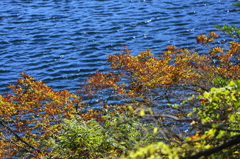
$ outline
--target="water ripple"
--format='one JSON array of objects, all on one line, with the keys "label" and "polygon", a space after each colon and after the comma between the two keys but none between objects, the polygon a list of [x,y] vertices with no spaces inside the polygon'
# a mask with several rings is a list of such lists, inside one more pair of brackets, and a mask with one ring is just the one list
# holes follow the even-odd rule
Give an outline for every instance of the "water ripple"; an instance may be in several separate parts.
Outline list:
[{"label": "water ripple", "polygon": [[5,92],[8,85],[13,83],[20,77],[19,73],[23,71],[33,76],[38,80],[42,80],[47,83],[55,89],[69,89],[73,91],[77,89],[79,82],[86,78],[89,74],[93,73],[97,70],[109,71],[105,59],[109,54],[118,53],[122,45],[127,44],[134,55],[151,47],[153,53],[161,53],[167,45],[175,45],[185,47],[195,47],[195,37],[200,34],[210,31],[217,31],[212,25],[219,24],[239,25],[239,20],[235,20],[239,16],[239,11],[227,1],[221,1],[213,0],[207,1],[199,0],[195,1],[165,0],[161,1],[157,0],[90,0],[86,1],[80,0],[53,0],[45,1],[39,0],[31,1],[16,0],[12,1],[0,1],[1,10],[0,21],[0,77],[1,79],[0,92]]}]

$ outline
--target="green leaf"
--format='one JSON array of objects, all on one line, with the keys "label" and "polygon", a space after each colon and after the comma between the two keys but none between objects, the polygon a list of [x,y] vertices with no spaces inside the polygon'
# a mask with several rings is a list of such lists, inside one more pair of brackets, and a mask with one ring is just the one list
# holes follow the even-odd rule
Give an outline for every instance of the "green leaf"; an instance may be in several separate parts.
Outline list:
[{"label": "green leaf", "polygon": [[240,100],[239,100],[235,102],[234,105],[238,107],[240,106]]}]

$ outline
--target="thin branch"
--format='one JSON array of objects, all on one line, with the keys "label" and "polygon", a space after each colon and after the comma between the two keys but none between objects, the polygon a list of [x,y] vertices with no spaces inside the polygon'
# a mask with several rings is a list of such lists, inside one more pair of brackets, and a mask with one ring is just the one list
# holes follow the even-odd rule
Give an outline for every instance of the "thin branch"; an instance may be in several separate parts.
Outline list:
[{"label": "thin branch", "polygon": [[[20,137],[17,133],[16,133],[8,126],[1,120],[0,119],[0,124],[8,130],[19,140],[25,144],[30,148],[40,153],[42,152],[36,148],[35,147],[31,145]],[[24,149],[28,151],[30,150]]]},{"label": "thin branch", "polygon": [[228,129],[222,126],[216,127],[214,128],[212,125],[208,124],[199,124],[201,123],[195,125],[197,126],[195,127],[200,128],[210,128],[218,130],[221,130],[229,132],[240,132],[240,130],[236,130]]},{"label": "thin branch", "polygon": [[226,142],[221,145],[215,147],[202,151],[199,152],[193,155],[185,157],[180,158],[182,159],[196,159],[204,156],[205,157],[206,157],[213,154],[223,150],[224,149],[231,147],[235,145],[240,144],[240,135],[237,135],[233,137],[235,138]]},{"label": "thin branch", "polygon": [[182,110],[178,108],[172,107],[171,108],[178,111],[183,114],[186,119],[187,117],[186,112],[185,112]]},{"label": "thin branch", "polygon": [[[180,118],[176,116],[167,114],[156,114],[152,115],[145,115],[142,117],[151,118],[157,118],[161,117],[170,118],[176,121],[181,122],[186,122],[199,121],[199,120],[195,118],[196,119],[190,118]],[[196,127],[201,128],[210,128],[218,130],[221,130],[229,132],[240,132],[240,130],[234,130],[225,128],[220,126],[221,127],[217,127],[215,128],[208,124],[202,124],[201,122],[198,124],[196,124]]]},{"label": "thin branch", "polygon": [[180,118],[176,116],[167,114],[158,114],[154,115],[145,115],[142,117],[148,117],[146,118],[152,117],[156,118],[161,117],[170,118],[176,121],[181,122],[189,122],[196,121],[196,119],[186,118]]}]

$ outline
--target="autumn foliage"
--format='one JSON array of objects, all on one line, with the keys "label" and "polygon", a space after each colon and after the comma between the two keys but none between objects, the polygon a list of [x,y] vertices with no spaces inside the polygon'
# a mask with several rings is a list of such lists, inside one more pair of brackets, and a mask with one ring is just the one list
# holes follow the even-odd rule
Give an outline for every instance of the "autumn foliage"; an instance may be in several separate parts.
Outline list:
[{"label": "autumn foliage", "polygon": [[[180,48],[169,46],[159,55],[154,55],[150,49],[133,56],[125,45],[120,53],[108,56],[107,60],[110,64],[110,71],[106,73],[98,71],[82,83],[76,95],[66,90],[56,91],[41,81],[37,81],[31,76],[22,73],[23,78],[19,79],[16,84],[10,86],[10,91],[0,96],[0,157],[7,157],[16,156],[20,157],[41,158],[45,157],[54,158],[98,158],[122,156],[122,158],[145,158],[142,156],[160,156],[164,158],[181,156],[187,158],[193,158],[196,151],[201,152],[225,144],[233,139],[237,139],[234,149],[230,149],[236,156],[240,153],[237,146],[239,138],[239,105],[240,47],[239,42],[230,42],[229,48],[223,48],[214,44],[214,40],[220,36],[211,31],[208,35],[201,35],[197,37],[197,43],[208,50],[208,53],[201,53],[194,49]],[[80,145],[76,140],[72,140],[73,133],[99,133],[79,137],[79,142],[90,141]],[[198,156],[208,156],[220,151],[216,150],[212,153],[198,154]],[[225,152],[231,153],[226,145]],[[69,141],[78,146],[72,147]],[[146,132],[152,132],[145,136]],[[130,154],[127,150],[133,150]]]},{"label": "autumn foliage", "polygon": [[51,87],[48,86],[41,81],[35,81],[34,78],[21,72],[23,78],[18,80],[15,85],[10,85],[11,92],[7,92],[6,94],[0,96],[0,102],[1,106],[0,113],[1,118],[0,122],[1,138],[1,143],[0,156],[10,156],[21,155],[26,156],[30,154],[39,157],[45,153],[45,147],[40,146],[44,144],[44,140],[53,134],[56,133],[59,128],[55,128],[53,129],[52,125],[60,122],[64,118],[70,118],[75,111],[74,104],[77,100],[75,99],[76,95],[72,94],[67,90],[61,91],[53,91]]},{"label": "autumn foliage", "polygon": [[[111,55],[107,57],[107,61],[110,62],[111,72],[106,73],[96,72],[78,92],[86,99],[94,99],[98,98],[99,102],[105,105],[113,101],[110,99],[121,101],[125,103],[143,104],[144,106],[157,107],[161,109],[164,105],[172,103],[178,103],[186,99],[194,93],[200,94],[214,86],[217,86],[216,80],[221,78],[226,80],[233,79],[238,79],[240,74],[238,65],[240,44],[236,42],[230,42],[230,50],[223,51],[223,48],[215,47],[209,49],[209,54],[201,54],[193,50],[177,48],[174,46],[168,46],[162,54],[155,56],[149,50],[142,52],[137,56],[131,55],[130,50],[124,47],[120,54]],[[218,37],[217,33],[211,32],[208,36],[204,35],[197,36],[197,41],[204,46],[207,44],[210,45],[214,38]]]}]

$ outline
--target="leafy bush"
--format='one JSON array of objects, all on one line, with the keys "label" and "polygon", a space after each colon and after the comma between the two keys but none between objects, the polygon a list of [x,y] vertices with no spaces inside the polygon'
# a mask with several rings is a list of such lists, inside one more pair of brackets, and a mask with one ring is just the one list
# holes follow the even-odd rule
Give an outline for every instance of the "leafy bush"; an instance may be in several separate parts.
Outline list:
[{"label": "leafy bush", "polygon": [[115,114],[113,119],[109,119],[113,117],[105,115],[106,120],[104,123],[100,123],[95,120],[91,120],[85,121],[81,118],[78,118],[70,120],[64,120],[64,124],[61,124],[62,128],[59,134],[54,138],[49,138],[48,145],[51,149],[51,157],[60,158],[98,158],[110,156],[117,156],[121,154],[125,154],[129,150],[133,150],[141,146],[146,146],[146,145],[157,141],[152,132],[151,126],[143,123],[137,118],[133,116],[130,118],[126,117],[125,115]]},{"label": "leafy bush", "polygon": [[97,123],[97,122],[93,120],[80,122],[80,120],[73,119],[69,120],[64,119],[63,128],[60,130],[59,135],[56,139],[52,138],[50,138],[49,145],[53,154],[55,155],[52,155],[56,157],[67,158],[96,158],[97,156],[101,156],[101,151],[107,150],[109,148],[107,147],[102,147],[105,145],[107,146],[108,144],[103,135],[103,130],[102,126]]},{"label": "leafy bush", "polygon": [[[198,121],[193,121],[192,126],[198,129],[198,132],[193,136],[186,138],[191,141],[193,140],[200,140],[194,144],[194,151],[203,151],[202,154],[199,152],[198,156],[210,156],[213,158],[225,158],[223,156],[231,156],[237,158],[240,156],[240,150],[239,152],[240,144],[240,115],[240,80],[235,81],[230,81],[227,86],[219,88],[211,88],[209,92],[204,92],[204,94],[198,97],[202,101],[202,106],[198,108],[194,109],[195,110],[189,114],[193,114],[198,117]],[[209,151],[204,153],[204,149],[210,149]],[[214,153],[216,152],[222,152],[215,155]]]},{"label": "leafy bush", "polygon": [[126,156],[121,158],[128,159],[155,158],[179,158],[194,159],[204,157],[216,159],[215,158],[223,159],[228,158],[239,158],[240,156],[240,99],[240,80],[235,81],[231,81],[227,86],[220,88],[213,88],[208,92],[203,92],[205,93],[197,98],[201,99],[202,105],[201,107],[195,109],[188,115],[193,116],[191,126],[197,130],[194,135],[188,136],[181,142],[171,140],[171,143],[167,144],[160,142],[156,144],[149,145],[143,148],[140,148],[136,151],[132,151]]}]

